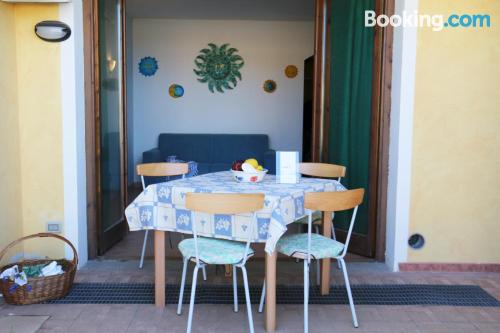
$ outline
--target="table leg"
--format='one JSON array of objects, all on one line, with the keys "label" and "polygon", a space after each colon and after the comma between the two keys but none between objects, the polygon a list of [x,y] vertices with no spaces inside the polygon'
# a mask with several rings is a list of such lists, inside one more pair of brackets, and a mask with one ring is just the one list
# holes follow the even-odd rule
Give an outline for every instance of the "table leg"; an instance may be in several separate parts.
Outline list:
[{"label": "table leg", "polygon": [[265,316],[265,328],[267,332],[271,333],[275,332],[276,328],[276,274],[277,252],[275,251],[270,255],[266,252],[265,260],[266,270],[266,293]]},{"label": "table leg", "polygon": [[[321,268],[321,276],[320,287],[321,295],[325,295],[329,294],[330,280],[330,267],[331,261],[328,257],[327,259],[322,259]],[[332,214],[332,212],[323,212],[322,234],[326,237],[331,238]]]},{"label": "table leg", "polygon": [[232,265],[225,265],[225,277],[232,277],[232,273],[233,269]]},{"label": "table leg", "polygon": [[155,306],[161,308],[165,307],[165,248],[165,231],[155,230],[154,233],[154,240],[155,274]]}]

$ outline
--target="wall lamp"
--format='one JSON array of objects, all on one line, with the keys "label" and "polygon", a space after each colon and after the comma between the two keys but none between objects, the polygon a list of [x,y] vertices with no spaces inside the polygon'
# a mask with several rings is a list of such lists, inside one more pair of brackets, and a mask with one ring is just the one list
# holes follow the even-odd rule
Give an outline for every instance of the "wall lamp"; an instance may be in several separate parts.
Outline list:
[{"label": "wall lamp", "polygon": [[35,34],[41,39],[45,41],[52,42],[60,42],[65,40],[69,38],[71,34],[71,30],[69,26],[63,22],[57,21],[43,21],[35,24]]}]

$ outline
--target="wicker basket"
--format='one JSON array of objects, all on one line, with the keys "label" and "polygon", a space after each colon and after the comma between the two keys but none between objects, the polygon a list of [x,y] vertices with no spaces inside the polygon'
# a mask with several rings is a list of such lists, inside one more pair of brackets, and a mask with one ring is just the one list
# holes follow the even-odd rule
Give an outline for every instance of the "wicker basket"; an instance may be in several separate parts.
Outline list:
[{"label": "wicker basket", "polygon": [[[75,248],[71,242],[62,236],[50,233],[39,233],[23,237],[11,243],[4,249],[0,253],[0,261],[9,249],[21,242],[28,239],[37,238],[53,237],[65,242],[70,246],[73,251],[73,257],[72,261],[64,259],[55,260],[61,267],[65,273],[47,277],[38,277],[28,278],[28,284],[32,287],[29,292],[26,285],[17,288],[13,293],[9,292],[9,288],[14,282],[7,280],[0,280],[0,291],[3,295],[5,302],[9,304],[20,305],[24,305],[38,303],[63,297],[69,292],[73,284],[74,279],[78,262],[78,256]],[[17,264],[21,272],[23,266],[43,264],[48,264],[54,260],[46,259],[40,260],[24,260],[20,262],[12,263],[0,268],[0,272]]]}]

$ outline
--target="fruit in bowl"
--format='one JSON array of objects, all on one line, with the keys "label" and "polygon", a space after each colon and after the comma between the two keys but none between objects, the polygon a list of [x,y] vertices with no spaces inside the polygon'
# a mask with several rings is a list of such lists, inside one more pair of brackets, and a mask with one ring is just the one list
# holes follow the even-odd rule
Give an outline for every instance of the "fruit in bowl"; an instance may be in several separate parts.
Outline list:
[{"label": "fruit in bowl", "polygon": [[250,164],[252,167],[257,168],[259,165],[258,161],[256,159],[252,158],[245,160],[244,163]]},{"label": "fruit in bowl", "polygon": [[263,168],[256,159],[252,158],[244,161],[240,160],[233,162],[231,170],[234,179],[239,182],[258,182],[262,181],[268,170]]},{"label": "fruit in bowl", "polygon": [[243,171],[242,168],[242,164],[246,162],[243,160],[238,160],[233,162],[231,170],[239,171]]}]

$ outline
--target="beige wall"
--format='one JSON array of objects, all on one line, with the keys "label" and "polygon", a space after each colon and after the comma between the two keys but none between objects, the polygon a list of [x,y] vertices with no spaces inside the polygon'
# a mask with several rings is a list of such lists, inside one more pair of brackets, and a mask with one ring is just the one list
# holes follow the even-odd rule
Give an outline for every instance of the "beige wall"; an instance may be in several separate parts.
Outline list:
[{"label": "beige wall", "polygon": [[[63,221],[62,121],[61,106],[60,67],[60,44],[41,41],[34,33],[35,24],[44,20],[57,20],[59,16],[59,6],[52,4],[24,4],[8,5],[1,3],[2,12],[0,39],[4,48],[6,39],[10,44],[7,51],[2,53],[0,64],[0,82],[2,99],[7,98],[8,110],[2,102],[2,119],[5,112],[10,116],[8,123],[0,122],[2,139],[1,156],[7,163],[2,163],[2,185],[6,180],[9,185],[1,189],[1,195],[7,197],[7,201],[1,200],[2,226],[12,231],[7,233],[1,232],[0,247],[20,236],[45,231],[47,221]],[[26,242],[25,251],[31,254],[54,256],[63,256],[63,246],[56,241],[46,240],[42,242]],[[11,175],[4,174],[4,169]]]},{"label": "beige wall", "polygon": [[458,28],[435,32],[430,29],[420,29],[418,33],[415,100],[410,233],[420,232],[427,240],[423,249],[409,251],[409,262],[420,262],[500,263],[500,152],[500,27],[500,1],[494,0],[473,1],[463,0],[436,1],[432,0],[421,0],[419,12],[433,14],[489,14],[493,21],[490,29]]},{"label": "beige wall", "polygon": [[0,114],[1,118],[0,125],[0,177],[1,181],[0,192],[0,248],[2,248],[14,239],[18,238],[21,234],[22,226],[21,196],[20,186],[21,182],[19,146],[19,127],[17,93],[17,86],[15,28],[15,5],[0,2],[0,101]]},{"label": "beige wall", "polygon": [[[62,124],[60,82],[60,47],[58,43],[49,43],[41,40],[33,33],[34,25],[43,20],[57,20],[59,16],[59,5],[48,5],[16,5],[16,27],[18,78],[18,95],[20,134],[22,189],[23,234],[30,234],[45,231],[47,221],[63,221]],[[64,249],[57,241],[43,241],[49,247],[44,247],[43,254],[55,255],[59,253],[54,248]],[[40,251],[40,247],[33,248],[25,247],[26,251]]]}]

